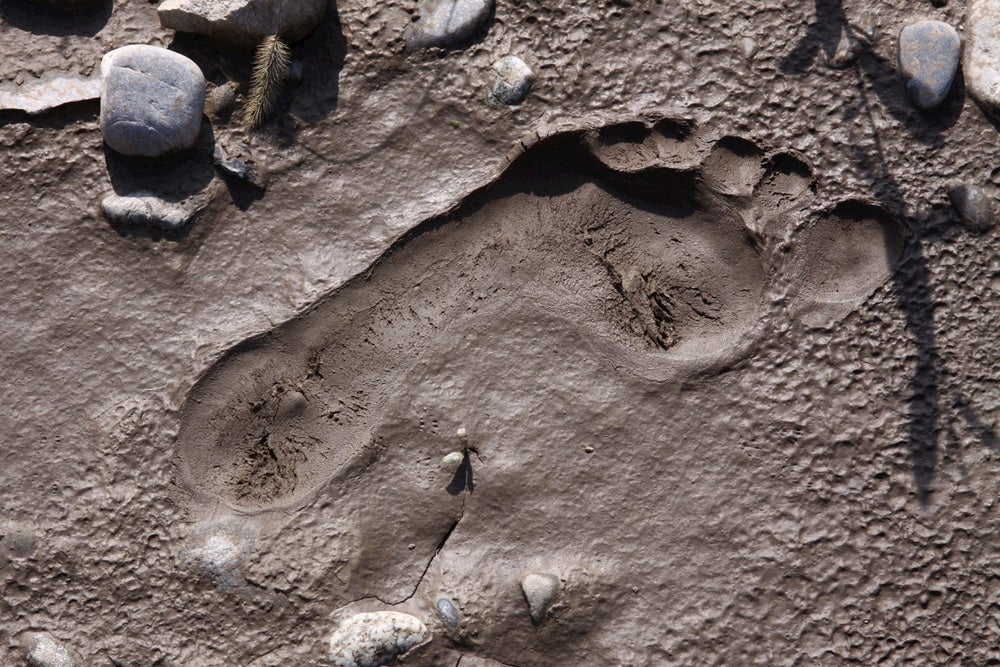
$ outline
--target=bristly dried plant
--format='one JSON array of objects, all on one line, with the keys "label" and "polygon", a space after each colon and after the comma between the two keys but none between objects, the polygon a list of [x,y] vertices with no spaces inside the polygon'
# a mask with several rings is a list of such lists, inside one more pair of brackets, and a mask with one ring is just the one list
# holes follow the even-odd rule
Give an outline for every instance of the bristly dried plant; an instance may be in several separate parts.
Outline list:
[{"label": "bristly dried plant", "polygon": [[269,114],[272,113],[279,99],[289,69],[291,52],[289,48],[276,34],[264,38],[256,51],[251,81],[251,88],[244,112],[244,119],[249,128],[256,128],[263,124]]}]

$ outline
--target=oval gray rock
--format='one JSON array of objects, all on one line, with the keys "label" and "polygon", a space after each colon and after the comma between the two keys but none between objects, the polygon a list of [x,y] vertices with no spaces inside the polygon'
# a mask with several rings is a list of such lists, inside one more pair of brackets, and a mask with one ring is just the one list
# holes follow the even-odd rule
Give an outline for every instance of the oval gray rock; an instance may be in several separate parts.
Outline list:
[{"label": "oval gray rock", "polygon": [[154,157],[191,148],[199,135],[205,98],[205,79],[197,65],[183,55],[158,47],[143,45],[131,45],[108,52],[101,62],[102,81],[100,127],[106,143],[114,150],[125,155]]},{"label": "oval gray rock", "polygon": [[439,616],[446,626],[453,628],[457,627],[460,623],[461,617],[460,613],[452,601],[446,598],[439,598],[436,603],[436,609]]},{"label": "oval gray rock", "polygon": [[495,78],[491,94],[493,99],[504,104],[513,105],[521,103],[529,93],[534,80],[534,73],[524,60],[516,56],[507,56],[494,63],[493,67]]},{"label": "oval gray rock", "polygon": [[997,113],[1000,109],[1000,59],[997,55],[1000,51],[1000,0],[969,0],[965,27],[966,41],[964,71],[966,87],[970,95],[989,113]]},{"label": "oval gray rock", "polygon": [[493,9],[494,0],[420,0],[417,5],[418,19],[411,27],[408,37],[409,44],[414,47],[444,46],[470,38],[486,21]]},{"label": "oval gray rock", "polygon": [[956,30],[947,23],[934,20],[921,20],[906,26],[900,31],[898,47],[898,62],[907,93],[914,104],[921,109],[931,109],[944,101],[952,85],[961,54],[961,40]]},{"label": "oval gray rock", "polygon": [[205,35],[243,47],[253,47],[265,37],[276,34],[287,42],[295,42],[307,36],[320,21],[327,6],[327,0],[297,0],[291,3],[284,0],[166,0],[158,6],[158,15],[163,26],[178,31]]},{"label": "oval gray rock", "polygon": [[951,186],[948,191],[949,201],[965,223],[974,229],[981,231],[985,230],[993,225],[995,218],[995,210],[991,197],[979,188],[969,184],[959,183]]}]

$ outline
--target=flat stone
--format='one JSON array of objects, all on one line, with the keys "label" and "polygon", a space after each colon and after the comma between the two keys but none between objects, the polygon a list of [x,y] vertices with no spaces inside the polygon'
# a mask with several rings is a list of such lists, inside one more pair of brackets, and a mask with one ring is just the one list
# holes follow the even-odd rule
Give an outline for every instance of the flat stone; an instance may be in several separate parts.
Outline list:
[{"label": "flat stone", "polygon": [[228,175],[238,178],[262,190],[266,188],[266,178],[263,172],[259,167],[249,147],[240,143],[230,144],[219,141],[213,149],[213,163]]},{"label": "flat stone", "polygon": [[1000,113],[1000,0],[969,0],[965,27],[966,41],[964,71],[966,87],[970,95],[989,113]]},{"label": "flat stone", "polygon": [[284,0],[166,0],[158,6],[158,15],[163,26],[177,31],[205,35],[243,47],[255,47],[264,37],[276,34],[289,43],[300,40],[308,35],[321,20],[327,5],[327,0],[297,0],[291,3]]},{"label": "flat stone", "polygon": [[46,632],[27,633],[22,639],[22,644],[28,664],[32,667],[82,667],[82,662],[79,656],[75,652]]},{"label": "flat stone", "polygon": [[952,185],[948,191],[948,196],[954,208],[964,222],[971,227],[977,230],[986,230],[994,224],[996,211],[991,197],[978,187],[964,183]]},{"label": "flat stone", "polygon": [[199,198],[190,198],[177,202],[171,202],[151,192],[141,191],[126,195],[110,194],[104,197],[101,203],[102,211],[110,222],[121,225],[151,227],[171,231],[180,229],[190,222],[204,207],[208,203]]},{"label": "flat stone", "polygon": [[530,618],[535,625],[539,624],[545,617],[547,611],[561,590],[559,578],[554,575],[545,573],[532,573],[524,576],[521,582],[522,589],[529,607]]},{"label": "flat stone", "polygon": [[961,40],[956,30],[947,23],[934,20],[922,20],[905,26],[900,32],[898,46],[898,60],[906,91],[913,103],[921,109],[930,109],[942,103],[948,94],[958,67],[961,53]]},{"label": "flat stone", "polygon": [[92,78],[74,77],[58,77],[47,80],[34,81],[20,86],[6,86],[0,89],[0,110],[17,110],[32,114],[38,114],[66,104],[97,99],[101,96],[101,79],[96,77]]},{"label": "flat stone", "polygon": [[375,667],[388,664],[407,651],[425,641],[429,637],[425,624],[413,615],[391,611],[375,612],[355,614],[341,623],[330,639],[329,659],[339,667]]},{"label": "flat stone", "polygon": [[102,83],[100,127],[106,143],[114,150],[125,155],[153,157],[183,150],[193,146],[199,134],[205,98],[205,79],[197,65],[183,55],[158,47],[143,45],[131,45],[108,52],[101,62]]},{"label": "flat stone", "polygon": [[411,27],[408,37],[409,44],[413,47],[419,48],[435,46],[446,46],[470,38],[486,21],[493,9],[494,4],[493,0],[419,0],[417,5],[418,19]]},{"label": "flat stone", "polygon": [[493,67],[495,78],[491,93],[493,99],[503,104],[514,105],[521,103],[529,93],[534,80],[534,74],[530,67],[520,58],[516,56],[507,56],[494,63]]}]

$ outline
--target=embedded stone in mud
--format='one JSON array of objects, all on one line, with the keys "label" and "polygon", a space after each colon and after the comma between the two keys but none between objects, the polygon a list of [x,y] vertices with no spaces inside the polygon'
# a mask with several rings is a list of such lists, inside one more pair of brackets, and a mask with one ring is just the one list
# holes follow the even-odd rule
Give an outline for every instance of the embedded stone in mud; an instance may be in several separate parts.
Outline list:
[{"label": "embedded stone in mud", "polygon": [[530,616],[533,623],[537,625],[544,619],[546,613],[558,595],[561,589],[561,584],[557,576],[546,573],[529,573],[522,578],[521,587],[529,607]]},{"label": "embedded stone in mud", "polygon": [[534,81],[534,74],[530,67],[520,58],[516,56],[508,56],[496,62],[493,66],[495,77],[491,93],[493,99],[503,104],[514,105],[520,104],[528,94]]},{"label": "embedded stone in mud", "polygon": [[429,634],[425,625],[416,617],[405,613],[389,611],[355,614],[341,623],[331,637],[329,643],[329,659],[340,667],[378,667],[388,664],[404,653],[425,641]]}]

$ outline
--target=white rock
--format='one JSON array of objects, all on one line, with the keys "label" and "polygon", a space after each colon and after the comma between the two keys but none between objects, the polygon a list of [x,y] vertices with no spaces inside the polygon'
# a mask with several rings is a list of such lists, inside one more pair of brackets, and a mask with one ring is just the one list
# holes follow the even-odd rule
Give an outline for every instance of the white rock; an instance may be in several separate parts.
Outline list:
[{"label": "white rock", "polygon": [[266,36],[276,34],[287,42],[295,42],[307,36],[319,22],[327,6],[327,0],[295,0],[291,3],[284,0],[165,0],[159,5],[158,12],[161,24],[165,27],[179,31],[206,35],[244,47],[253,47]]},{"label": "white rock", "polygon": [[443,457],[441,463],[442,467],[447,468],[456,468],[461,464],[464,459],[463,452],[452,452]]},{"label": "white rock", "polygon": [[550,574],[540,573],[533,573],[523,576],[521,586],[529,607],[530,616],[533,623],[538,624],[543,620],[547,611],[561,590],[561,585],[558,577]]},{"label": "white rock", "polygon": [[356,614],[341,623],[330,639],[329,659],[340,667],[377,667],[387,664],[403,653],[424,642],[429,637],[425,624],[413,615],[392,611],[382,611]]},{"label": "white rock", "polygon": [[534,74],[530,67],[520,58],[516,56],[507,56],[494,63],[493,67],[495,78],[491,93],[493,99],[504,104],[515,105],[523,101],[529,92],[534,80]]},{"label": "white rock", "polygon": [[108,52],[101,62],[102,83],[100,127],[106,143],[114,150],[125,155],[154,157],[191,148],[199,135],[205,98],[205,79],[198,66],[183,55],[158,47],[143,45],[131,45]]},{"label": "white rock", "polygon": [[65,645],[54,638],[51,634],[44,632],[26,634],[22,641],[28,663],[33,667],[81,667],[82,663],[78,655]]},{"label": "white rock", "polygon": [[419,0],[417,7],[418,19],[411,27],[408,38],[409,44],[414,47],[446,46],[470,38],[484,23],[493,9],[494,0]]},{"label": "white rock", "polygon": [[104,197],[101,203],[103,213],[111,222],[122,225],[154,227],[169,230],[176,230],[186,225],[207,203],[195,198],[191,198],[178,202],[170,202],[151,192],[140,191],[127,195],[110,194]]},{"label": "white rock", "polygon": [[37,114],[66,104],[100,98],[101,91],[101,78],[58,77],[47,80],[40,80],[22,85],[0,89],[0,110],[19,110],[31,114]]},{"label": "white rock", "polygon": [[963,69],[968,93],[989,113],[1000,113],[1000,0],[971,0],[968,4],[965,33],[966,37],[965,60]]}]

